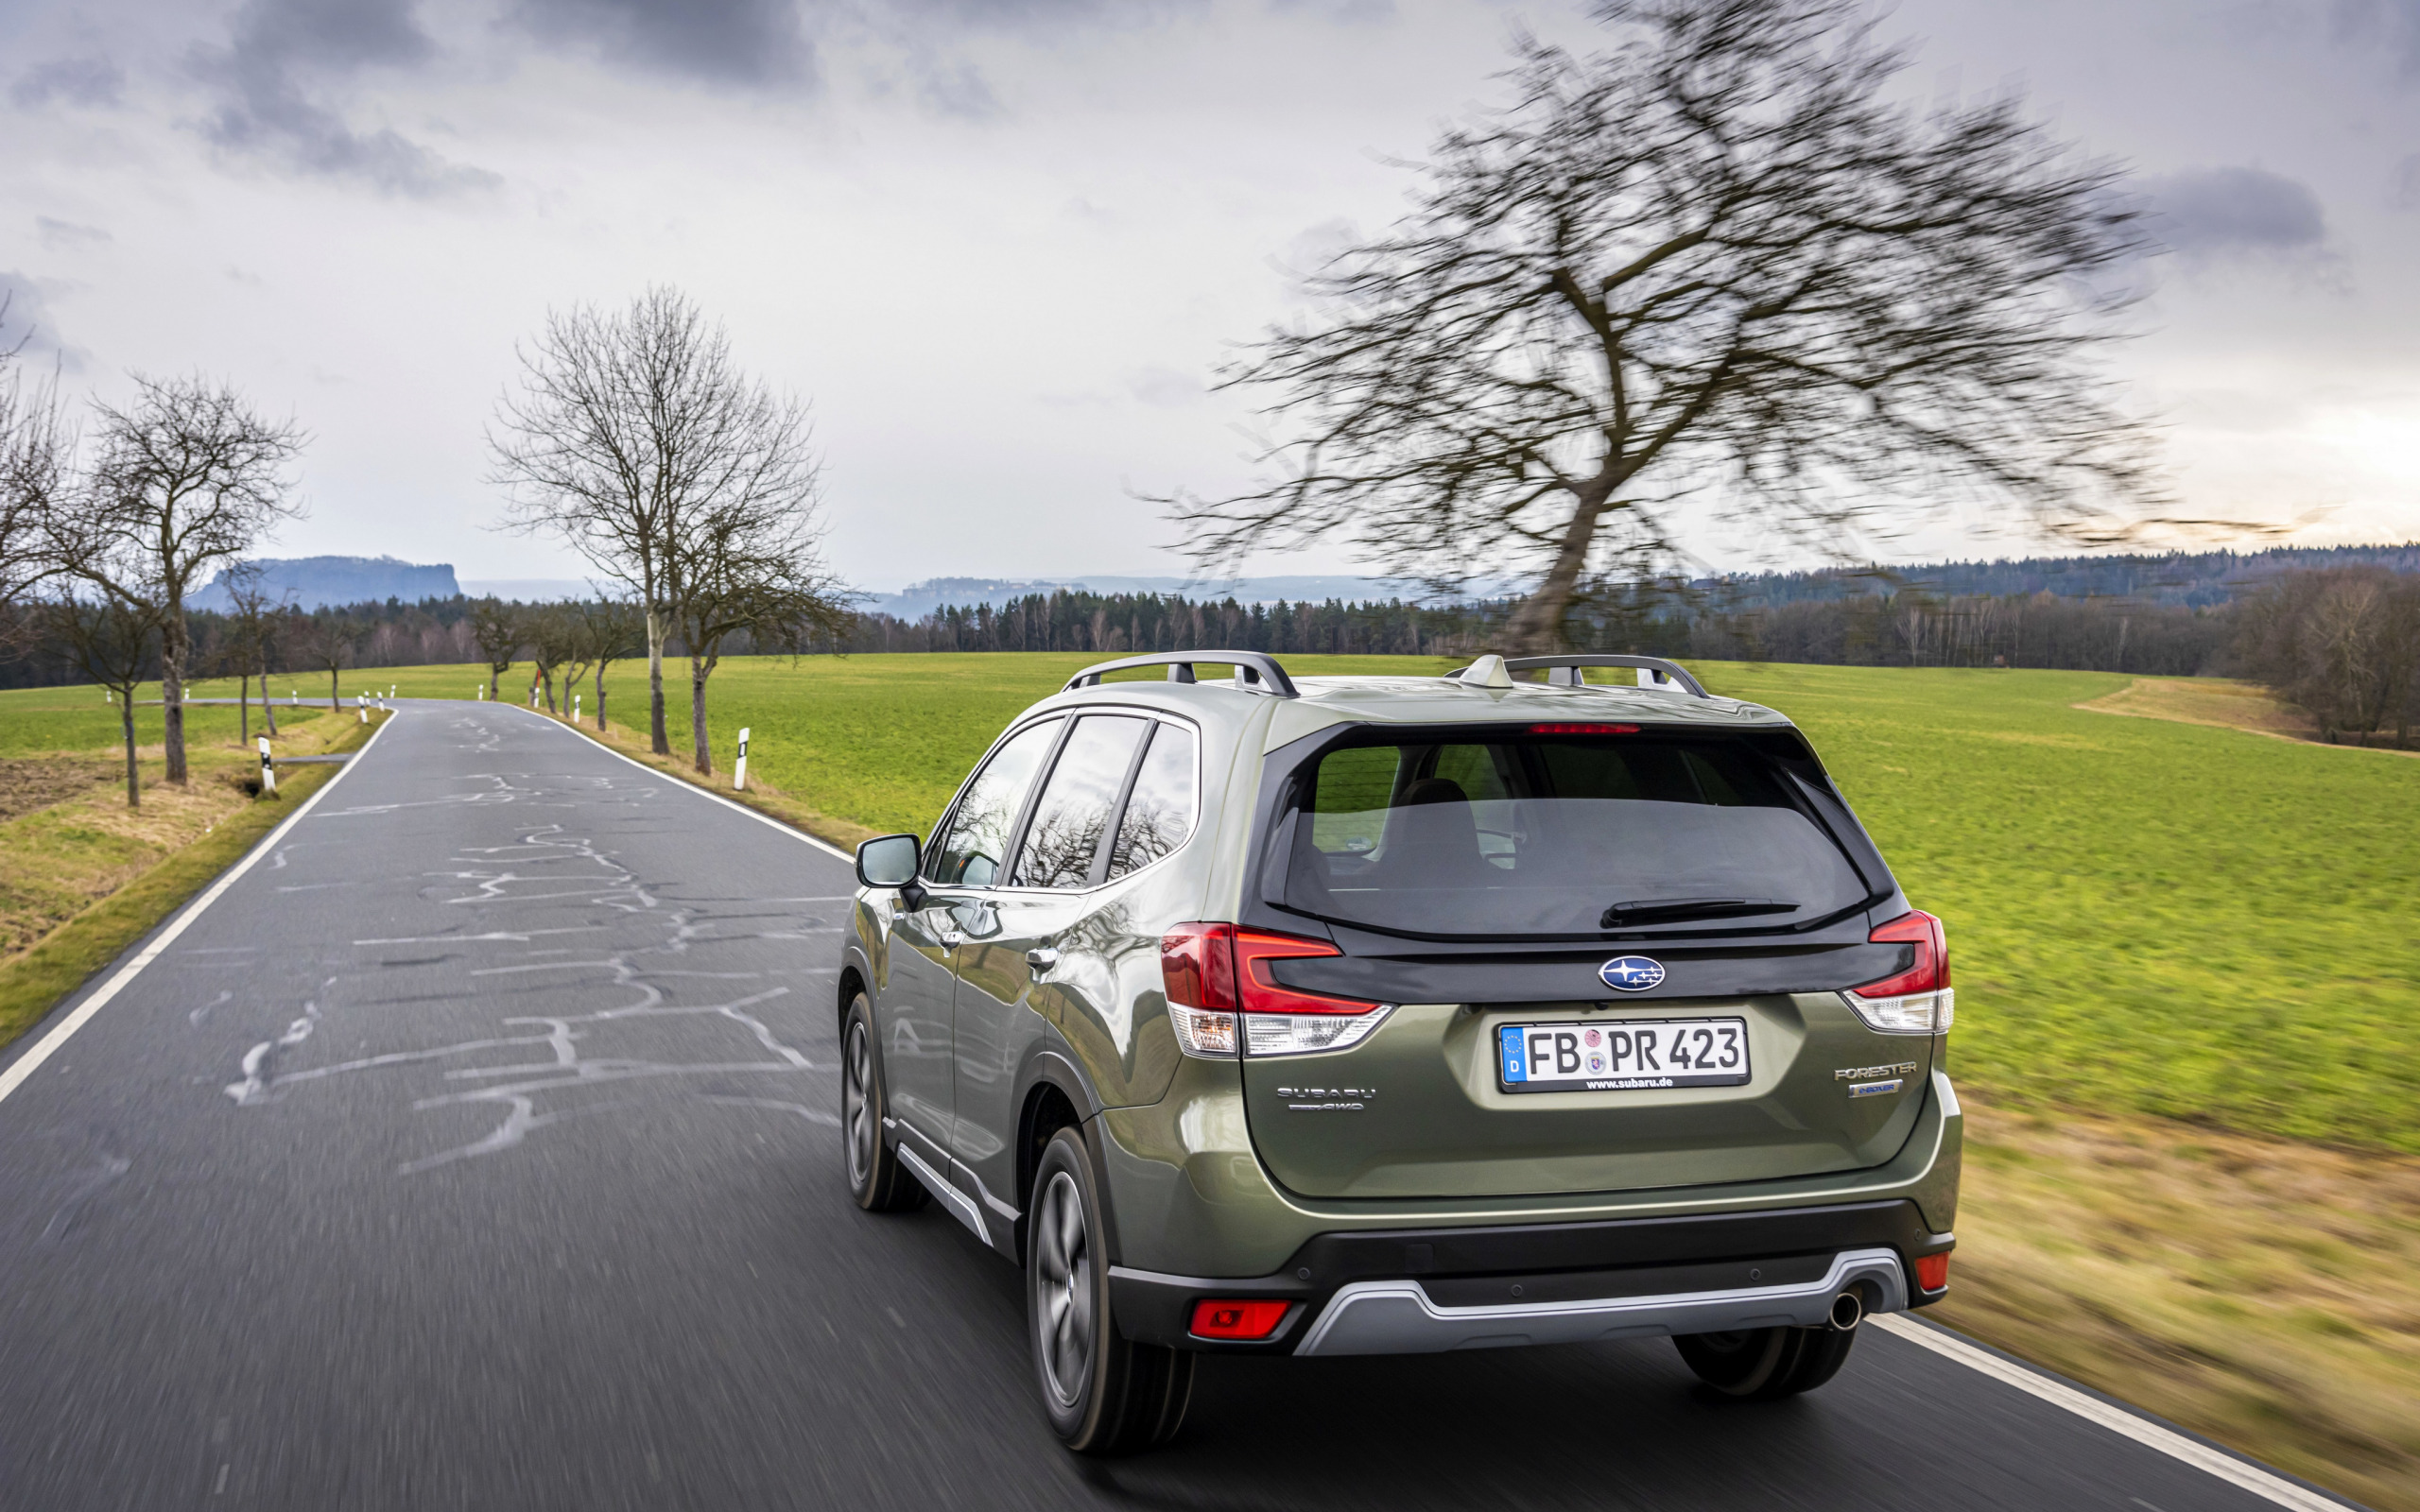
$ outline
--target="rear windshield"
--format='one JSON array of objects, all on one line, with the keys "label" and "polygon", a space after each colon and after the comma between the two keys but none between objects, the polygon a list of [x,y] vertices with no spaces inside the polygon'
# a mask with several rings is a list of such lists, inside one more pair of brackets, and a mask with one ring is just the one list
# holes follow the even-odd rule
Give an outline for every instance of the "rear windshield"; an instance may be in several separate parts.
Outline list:
[{"label": "rear windshield", "polygon": [[1867,889],[1836,843],[1792,798],[1788,779],[1768,757],[1737,739],[1645,733],[1603,735],[1524,735],[1331,748],[1302,775],[1274,838],[1284,907],[1340,922],[1423,936],[1591,936],[1614,930],[1688,924],[1729,928],[1785,927],[1861,904]]}]

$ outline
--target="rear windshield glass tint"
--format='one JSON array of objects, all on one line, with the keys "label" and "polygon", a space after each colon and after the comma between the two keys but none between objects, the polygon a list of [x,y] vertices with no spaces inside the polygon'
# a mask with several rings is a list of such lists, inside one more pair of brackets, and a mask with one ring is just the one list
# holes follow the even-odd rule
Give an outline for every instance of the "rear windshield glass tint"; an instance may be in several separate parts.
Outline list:
[{"label": "rear windshield glass tint", "polygon": [[1324,753],[1298,782],[1295,808],[1279,827],[1284,907],[1385,931],[1438,936],[1588,936],[1611,930],[1688,924],[1732,928],[1787,926],[1863,902],[1866,888],[1834,841],[1793,801],[1784,775],[1764,756],[1736,739],[1642,735],[1536,736],[1345,747]]}]

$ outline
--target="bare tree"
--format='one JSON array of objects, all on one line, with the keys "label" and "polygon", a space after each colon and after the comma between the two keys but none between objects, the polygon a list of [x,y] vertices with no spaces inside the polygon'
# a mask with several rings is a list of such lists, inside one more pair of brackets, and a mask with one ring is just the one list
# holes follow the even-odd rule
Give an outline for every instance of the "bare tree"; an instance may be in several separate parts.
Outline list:
[{"label": "bare tree", "polygon": [[224,666],[236,672],[239,679],[239,741],[248,747],[251,744],[249,689],[251,678],[256,673],[260,679],[266,732],[272,737],[276,734],[268,681],[269,649],[275,635],[280,604],[273,603],[263,586],[259,565],[240,560],[224,569],[216,581],[226,593],[229,607],[224,612],[226,633],[218,654]]},{"label": "bare tree", "polygon": [[652,749],[668,756],[663,682],[663,650],[673,619],[683,612],[681,582],[703,582],[705,575],[678,566],[714,519],[810,511],[816,472],[804,406],[742,373],[732,357],[727,335],[676,289],[655,286],[613,314],[586,305],[549,314],[542,333],[520,352],[523,369],[520,391],[503,396],[490,439],[496,481],[508,490],[507,521],[514,528],[556,534],[633,595],[645,618]]},{"label": "bare tree", "polygon": [[[59,568],[44,527],[46,516],[68,478],[76,438],[58,390],[56,378],[28,386],[17,359],[29,332],[0,347],[0,604],[13,603]],[[0,295],[0,341],[4,341],[9,300]]]},{"label": "bare tree", "polygon": [[[556,713],[555,673],[576,656],[581,627],[577,615],[565,605],[552,604],[534,608],[527,616],[527,643],[533,662],[534,681],[541,691],[548,713]],[[569,716],[571,675],[565,677],[562,714]]]},{"label": "bare tree", "polygon": [[579,603],[575,610],[580,620],[579,654],[583,670],[593,668],[596,727],[601,732],[607,729],[605,676],[611,663],[645,650],[646,627],[643,614],[627,599],[602,598]]},{"label": "bare tree", "polygon": [[111,690],[121,715],[128,806],[140,808],[140,787],[133,710],[139,686],[156,673],[163,615],[149,601],[109,594],[78,595],[62,591],[32,604],[33,618],[43,633],[68,650],[76,665],[100,685]]},{"label": "bare tree", "polygon": [[490,675],[489,696],[492,701],[500,696],[500,679],[517,659],[526,636],[525,615],[519,607],[490,596],[472,602],[470,622],[473,640]]},{"label": "bare tree", "polygon": [[339,673],[354,664],[363,628],[341,612],[332,610],[320,610],[305,615],[299,611],[288,613],[285,641],[298,662],[304,666],[328,672],[331,681],[331,711],[341,711]]},{"label": "bare tree", "polygon": [[282,521],[301,517],[283,472],[305,440],[294,424],[261,419],[231,387],[197,377],[158,381],[137,375],[135,402],[123,410],[96,402],[97,454],[86,473],[58,490],[44,515],[58,568],[107,596],[157,617],[162,640],[161,669],[168,782],[187,782],[182,697],[192,646],[185,615],[186,599],[219,564],[246,554]]},{"label": "bare tree", "polygon": [[2415,716],[2420,716],[2420,581],[2373,565],[2288,573],[2239,605],[2237,656],[2245,670],[2313,717],[2323,738],[2332,743],[2347,735],[2361,745],[2392,726],[2396,747],[2407,747]]},{"label": "bare tree", "polygon": [[1907,55],[1877,43],[1858,0],[1599,0],[1598,14],[1622,34],[1614,51],[1583,56],[1525,37],[1516,43],[1510,106],[1442,137],[1408,218],[1310,276],[1317,318],[1270,334],[1224,380],[1264,395],[1288,429],[1264,455],[1274,479],[1223,501],[1169,498],[1205,565],[1275,541],[1340,538],[1389,567],[1447,584],[1519,567],[1535,581],[1508,635],[1524,651],[1553,646],[1576,593],[1611,563],[1669,561],[1667,518],[1683,502],[1838,546],[1908,513],[1961,502],[2079,532],[2153,498],[2146,429],[2120,410],[2094,359],[2115,332],[2115,269],[2146,247],[2112,166],[2078,162],[2007,99],[1917,112],[1886,94]]},{"label": "bare tree", "polygon": [[844,628],[851,616],[845,593],[821,564],[812,529],[814,475],[811,464],[803,480],[807,492],[794,499],[735,500],[717,509],[681,541],[671,557],[676,626],[690,662],[694,767],[700,773],[713,772],[705,689],[729,635],[746,629],[759,648],[771,644],[793,649],[820,635],[828,637]]}]

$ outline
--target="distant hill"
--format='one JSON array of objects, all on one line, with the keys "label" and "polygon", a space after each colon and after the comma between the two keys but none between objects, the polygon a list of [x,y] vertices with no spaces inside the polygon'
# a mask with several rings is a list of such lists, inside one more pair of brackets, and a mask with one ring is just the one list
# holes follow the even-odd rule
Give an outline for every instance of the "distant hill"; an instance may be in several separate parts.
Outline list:
[{"label": "distant hill", "polygon": [[[272,602],[287,602],[303,609],[395,599],[411,604],[426,598],[451,598],[460,591],[450,564],[417,565],[388,557],[371,558],[328,556],[301,558],[260,558],[250,564],[260,569],[260,584]],[[221,577],[196,593],[190,602],[194,609],[224,610],[233,607]]]}]

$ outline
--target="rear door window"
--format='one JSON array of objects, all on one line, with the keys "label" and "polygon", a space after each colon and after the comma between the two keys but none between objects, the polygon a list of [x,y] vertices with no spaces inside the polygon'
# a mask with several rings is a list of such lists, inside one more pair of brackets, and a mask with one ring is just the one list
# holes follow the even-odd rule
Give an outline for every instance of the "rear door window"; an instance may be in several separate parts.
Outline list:
[{"label": "rear door window", "polygon": [[1010,885],[1022,887],[1072,888],[1088,885],[1117,799],[1131,772],[1138,746],[1152,723],[1146,717],[1128,715],[1089,715],[1080,718],[1054,765],[1029,821]]},{"label": "rear door window", "polygon": [[1038,768],[1059,732],[1063,720],[1053,717],[1020,730],[995,751],[970,783],[927,863],[927,880],[942,885],[989,886],[998,880],[1007,843]]},{"label": "rear door window", "polygon": [[1863,903],[1864,883],[1768,757],[1737,738],[1644,732],[1627,735],[1531,735],[1353,745],[1326,751],[1294,786],[1298,813],[1275,832],[1287,847],[1282,904],[1294,911],[1386,931],[1441,936],[1584,936],[1622,929],[1685,924],[1731,928],[1788,926]]},{"label": "rear door window", "polygon": [[1112,880],[1145,867],[1176,850],[1188,838],[1194,825],[1196,805],[1196,735],[1190,728],[1163,721],[1157,725],[1119,819],[1107,875]]}]

